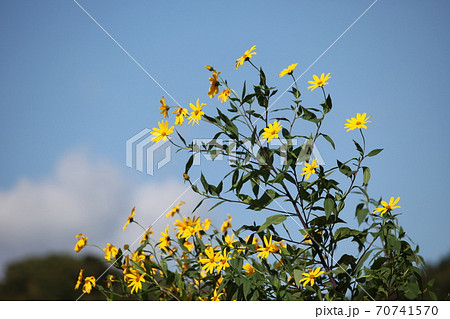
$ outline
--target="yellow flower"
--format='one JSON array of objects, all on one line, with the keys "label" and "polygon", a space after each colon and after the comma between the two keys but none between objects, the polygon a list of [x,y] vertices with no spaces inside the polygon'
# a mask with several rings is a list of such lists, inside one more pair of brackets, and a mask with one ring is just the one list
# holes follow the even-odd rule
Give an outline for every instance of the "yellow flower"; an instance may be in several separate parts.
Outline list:
[{"label": "yellow flower", "polygon": [[228,256],[229,254],[230,253],[225,250],[223,253],[221,252],[218,253],[218,261],[217,270],[219,273],[222,269],[224,270],[228,267],[230,267],[230,265],[228,262],[230,258]]},{"label": "yellow flower", "polygon": [[142,289],[142,283],[146,281],[145,280],[144,278],[146,274],[145,273],[141,274],[136,270],[132,269],[130,273],[125,275],[126,282],[129,283],[127,287],[131,288],[131,291],[132,295],[135,291],[137,292]]},{"label": "yellow flower", "polygon": [[299,63],[294,63],[296,64],[292,64],[288,66],[288,68],[282,70],[280,74],[279,73],[279,78],[280,78],[287,74],[292,74],[294,70],[298,64]]},{"label": "yellow flower", "polygon": [[202,107],[207,104],[203,103],[200,104],[199,99],[197,99],[196,103],[196,107],[194,104],[190,103],[190,106],[193,111],[192,111],[190,116],[189,117],[189,124],[191,124],[191,121],[193,126],[194,124],[195,123],[199,124],[198,123],[201,119],[201,115],[206,114],[202,111]]},{"label": "yellow flower", "polygon": [[263,129],[265,130],[264,131],[261,136],[262,139],[266,139],[268,143],[269,142],[274,138],[278,138],[279,137],[278,134],[281,130],[282,125],[278,121],[274,121],[274,123],[272,124],[268,124],[268,127]]},{"label": "yellow flower", "polygon": [[253,237],[252,243],[250,243],[248,242],[250,238],[250,236],[247,236],[245,240],[246,243],[249,244],[255,245],[255,249],[257,250],[262,246],[259,243],[259,238],[255,237]]},{"label": "yellow flower", "polygon": [[208,272],[213,273],[214,269],[218,266],[218,262],[220,261],[220,257],[219,256],[220,252],[216,254],[216,253],[212,247],[208,247],[204,250],[207,256],[207,258],[202,258],[198,261],[205,266],[202,268],[207,274]]},{"label": "yellow flower", "polygon": [[217,290],[214,290],[213,295],[211,298],[211,301],[220,301],[219,297],[220,298],[221,295],[222,297],[223,293],[219,293],[219,295]]},{"label": "yellow flower", "polygon": [[205,219],[202,225],[203,230],[206,231],[208,230],[211,224],[211,220],[209,219]]},{"label": "yellow flower", "polygon": [[219,77],[220,72],[217,73],[214,69],[213,72],[212,77],[209,78],[210,84],[208,95],[210,98],[214,98],[215,94],[218,94],[220,84],[218,80],[218,75]]},{"label": "yellow flower", "polygon": [[111,283],[114,282],[115,282],[114,277],[113,275],[109,275],[107,278],[106,283],[107,281],[107,288],[110,288],[111,287]]},{"label": "yellow flower", "polygon": [[305,287],[309,282],[312,287],[314,284],[315,278],[319,277],[321,274],[325,273],[324,271],[320,271],[321,267],[319,267],[314,270],[314,271],[310,268],[308,269],[309,273],[302,273],[302,276],[306,276],[300,280],[300,282],[304,281],[303,283],[303,287]]},{"label": "yellow flower", "polygon": [[367,120],[372,116],[370,116],[366,118],[367,113],[363,113],[362,115],[359,113],[357,113],[356,118],[346,119],[347,122],[349,122],[345,124],[344,128],[348,128],[347,131],[353,130],[357,128],[360,129],[362,128],[367,129],[366,123],[370,123],[372,122]]},{"label": "yellow flower", "polygon": [[267,259],[269,255],[270,252],[274,253],[278,251],[278,248],[275,243],[272,243],[272,236],[271,234],[269,239],[268,241],[266,236],[264,236],[263,240],[264,238],[265,247],[261,247],[257,249],[257,250],[261,252],[256,256],[258,257]]},{"label": "yellow flower", "polygon": [[226,244],[230,247],[233,247],[233,243],[237,241],[237,239],[234,239],[234,234],[231,235],[231,237],[227,234],[224,239],[225,243]]},{"label": "yellow flower", "polygon": [[192,251],[193,247],[194,249],[194,244],[188,241],[184,242],[183,246],[185,247],[190,251]]},{"label": "yellow flower", "polygon": [[176,115],[175,124],[176,125],[182,125],[184,121],[184,118],[188,115],[188,111],[186,108],[180,107],[179,108],[172,112],[172,113]]},{"label": "yellow flower", "polygon": [[150,235],[155,233],[153,232],[151,226],[148,227],[148,228],[143,235],[143,236],[140,242],[141,245],[148,242],[149,238],[149,234]]},{"label": "yellow flower", "polygon": [[188,174],[184,173],[183,172],[183,176],[184,180],[189,180],[189,178],[190,178]]},{"label": "yellow flower", "polygon": [[144,262],[146,258],[146,256],[144,252],[142,251],[135,251],[132,255],[132,261],[138,264],[139,266],[144,267]]},{"label": "yellow flower", "polygon": [[151,141],[156,143],[160,141],[161,139],[165,141],[166,139],[167,141],[167,136],[173,133],[174,126],[173,128],[173,126],[169,128],[169,126],[168,121],[159,121],[158,124],[159,128],[153,128],[153,131],[149,133],[154,136]]},{"label": "yellow flower", "polygon": [[299,175],[306,175],[305,181],[306,180],[308,180],[311,174],[315,174],[315,168],[319,167],[317,159],[313,159],[312,163],[310,164],[306,162],[304,163],[305,167],[301,169],[304,171],[302,174]]},{"label": "yellow flower", "polygon": [[74,248],[74,250],[78,253],[83,248],[86,246],[88,238],[81,233],[75,236],[78,240]]},{"label": "yellow flower", "polygon": [[247,274],[248,275],[250,276],[251,275],[254,273],[255,273],[255,269],[252,265],[247,262],[243,267],[243,268]]},{"label": "yellow flower", "polygon": [[124,226],[123,225],[123,230],[124,232],[130,222],[133,222],[133,218],[135,215],[135,211],[136,207],[133,207],[131,211],[131,213],[129,217],[128,217],[126,222]]},{"label": "yellow flower", "polygon": [[128,254],[125,258],[124,262],[121,266],[121,267],[123,270],[123,274],[125,275],[129,273],[130,273],[130,268],[131,270],[129,256]]},{"label": "yellow flower", "polygon": [[173,207],[171,211],[170,211],[166,214],[166,218],[168,218],[172,217],[177,213],[179,213],[180,207],[182,205],[186,203],[184,202],[180,202],[174,207]]},{"label": "yellow flower", "polygon": [[395,206],[398,202],[400,199],[400,197],[396,197],[398,198],[394,200],[394,197],[391,197],[389,203],[388,203],[385,201],[381,201],[381,203],[383,207],[376,208],[373,212],[374,213],[381,212],[381,214],[379,215],[383,216],[383,214],[397,208],[401,208],[401,206]]},{"label": "yellow flower", "polygon": [[79,288],[81,284],[83,279],[83,275],[84,269],[80,269],[80,271],[78,277],[77,282],[74,289],[75,290],[79,289]]},{"label": "yellow flower", "polygon": [[107,260],[111,260],[111,255],[113,259],[114,258],[115,258],[118,252],[118,248],[115,247],[115,246],[108,243],[106,247],[102,250],[105,251],[105,259]]},{"label": "yellow flower", "polygon": [[228,220],[224,221],[224,222],[221,227],[221,232],[226,232],[229,227],[230,229],[232,225],[231,224],[232,218],[230,214],[226,215],[228,216]]},{"label": "yellow flower", "polygon": [[160,114],[163,114],[164,119],[165,118],[169,117],[168,116],[169,105],[168,107],[166,104],[165,98],[164,95],[160,101],[161,105],[159,108],[161,110]]},{"label": "yellow flower", "polygon": [[249,50],[245,51],[244,55],[236,60],[236,67],[234,68],[238,69],[239,65],[243,65],[244,62],[247,61],[252,58],[253,55],[258,54],[255,52],[251,52],[257,47],[255,46],[251,46],[253,47]]},{"label": "yellow flower", "polygon": [[175,229],[178,229],[177,234],[176,233],[177,238],[184,238],[188,239],[198,233],[202,230],[202,228],[200,224],[200,220],[198,217],[194,217],[191,221],[191,217],[187,218],[183,215],[183,221],[179,220],[176,220],[174,224],[176,226]]},{"label": "yellow flower", "polygon": [[96,286],[96,280],[94,276],[90,276],[85,278],[85,282],[82,289],[83,293],[91,294],[90,293],[92,289],[92,288]]},{"label": "yellow flower", "polygon": [[313,84],[307,88],[310,89],[311,89],[311,91],[318,87],[322,87],[327,84],[328,84],[327,80],[331,78],[329,72],[325,77],[325,75],[323,72],[320,77],[320,79],[317,75],[313,75],[313,81],[308,81],[308,83]]},{"label": "yellow flower", "polygon": [[205,64],[205,68],[210,71],[213,72],[211,71],[215,71],[215,70],[212,66],[206,65]]},{"label": "yellow flower", "polygon": [[164,249],[169,247],[170,245],[170,239],[168,231],[169,231],[169,225],[167,225],[165,229],[165,232],[161,232],[161,236],[163,236],[158,240],[160,241],[159,245],[158,245],[160,249]]},{"label": "yellow flower", "polygon": [[225,103],[228,99],[230,95],[231,91],[232,90],[227,88],[225,89],[219,94],[218,99],[219,99],[221,103]]}]

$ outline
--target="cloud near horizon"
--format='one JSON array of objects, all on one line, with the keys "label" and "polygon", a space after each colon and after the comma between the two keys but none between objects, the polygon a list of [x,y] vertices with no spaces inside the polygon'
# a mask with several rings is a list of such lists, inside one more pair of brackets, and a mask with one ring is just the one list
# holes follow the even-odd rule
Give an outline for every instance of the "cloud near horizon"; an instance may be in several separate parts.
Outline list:
[{"label": "cloud near horizon", "polygon": [[[0,217],[3,221],[0,225],[0,268],[5,267],[6,263],[18,259],[54,252],[74,253],[73,248],[76,242],[75,235],[81,232],[89,237],[88,242],[103,247],[108,243],[114,244],[120,247],[124,244],[132,244],[142,233],[142,229],[135,224],[130,225],[123,233],[122,228],[133,206],[136,206],[136,219],[144,227],[154,224],[156,241],[167,224],[165,213],[180,201],[187,202],[182,208],[188,214],[198,202],[199,197],[180,181],[169,180],[154,182],[137,182],[124,174],[123,169],[103,158],[96,157],[83,150],[74,150],[62,156],[54,170],[41,180],[20,179],[10,190],[0,190]],[[85,247],[87,252],[101,257],[101,252],[93,247]],[[87,253],[83,250],[80,254]]]}]

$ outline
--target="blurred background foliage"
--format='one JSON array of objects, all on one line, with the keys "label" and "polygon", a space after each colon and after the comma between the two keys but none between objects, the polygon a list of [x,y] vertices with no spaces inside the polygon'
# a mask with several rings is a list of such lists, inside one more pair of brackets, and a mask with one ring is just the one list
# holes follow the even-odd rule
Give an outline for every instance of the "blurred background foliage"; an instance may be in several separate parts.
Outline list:
[{"label": "blurred background foliage", "polygon": [[[84,268],[84,275],[92,275],[97,278],[110,266],[102,260],[91,256],[83,258],[75,258],[67,255],[59,254],[54,254],[42,257],[34,257],[10,263],[3,274],[0,284],[0,300],[47,301],[77,300],[82,293],[80,289],[76,291],[74,289],[80,268]],[[96,290],[92,290],[91,294],[84,294],[80,300],[105,300],[104,296]],[[106,274],[98,280],[102,281],[106,279]],[[115,270],[112,268],[108,273],[113,274]]]},{"label": "blurred background foliage", "polygon": [[[0,283],[0,300],[46,301],[73,300],[77,300],[81,294],[81,290],[74,290],[80,268],[85,268],[85,275],[92,275],[97,278],[110,266],[102,260],[91,256],[83,258],[76,258],[66,255],[60,255],[54,254],[43,257],[34,257],[10,263],[2,277],[3,279]],[[450,254],[440,262],[435,265],[429,265],[427,275],[427,280],[435,279],[434,290],[439,300],[450,300]],[[91,294],[85,294],[79,299],[84,301],[93,300],[105,300],[105,298],[101,293],[94,289]],[[117,270],[111,268],[107,274],[117,274]],[[106,279],[106,274],[99,279],[101,281]]]}]

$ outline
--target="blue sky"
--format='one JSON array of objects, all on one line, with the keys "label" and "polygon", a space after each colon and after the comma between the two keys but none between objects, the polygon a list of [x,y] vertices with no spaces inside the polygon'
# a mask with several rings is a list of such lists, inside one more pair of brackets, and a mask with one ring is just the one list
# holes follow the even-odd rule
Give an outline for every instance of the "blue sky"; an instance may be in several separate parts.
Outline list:
[{"label": "blue sky", "polygon": [[[301,75],[374,1],[232,1],[222,2],[200,1],[77,1],[159,84],[155,83],[74,1],[21,1],[3,0],[0,5],[1,70],[0,83],[1,106],[0,111],[0,214],[2,221],[0,234],[1,264],[27,255],[53,251],[71,251],[75,242],[74,235],[83,231],[101,246],[110,240],[134,240],[132,233],[123,234],[120,228],[134,205],[151,224],[186,188],[181,179],[185,157],[180,153],[174,155],[171,162],[150,176],[125,166],[125,141],[142,129],[154,127],[160,119],[158,107],[161,96],[165,95],[169,106],[179,103],[185,106],[199,98],[212,110],[221,104],[207,96],[209,72],[204,69],[205,64],[213,65],[239,91],[244,80],[256,83],[257,77],[248,64],[235,71],[233,62],[254,44],[258,49],[253,63],[264,68],[270,83],[284,91],[290,84],[287,78],[278,79],[279,72],[289,64],[299,63],[296,75]],[[332,95],[334,107],[322,129],[335,139],[337,150],[333,152],[327,143],[318,144],[323,160],[333,163],[335,158],[348,158],[353,151],[352,138],[358,138],[357,132],[346,133],[343,127],[346,119],[364,111],[373,117],[366,134],[368,148],[385,148],[380,155],[367,161],[373,172],[369,190],[373,197],[401,196],[402,214],[400,221],[412,239],[420,245],[422,256],[435,263],[450,252],[450,234],[447,229],[450,222],[447,202],[450,154],[448,144],[450,129],[447,123],[450,114],[445,75],[449,73],[450,25],[448,18],[450,3],[441,1],[384,1],[380,0],[321,57],[299,80],[304,104],[313,107],[322,101],[320,92],[305,89],[313,74],[332,73],[326,90]],[[236,208],[222,208],[212,218],[220,222],[230,211],[238,224],[254,217]],[[209,137],[213,132],[203,124],[193,128],[185,126],[180,129],[187,139]],[[185,193],[187,210],[196,204],[194,195]],[[289,100],[287,96],[279,100],[280,107]],[[355,211],[351,206],[347,212],[351,217]]]}]

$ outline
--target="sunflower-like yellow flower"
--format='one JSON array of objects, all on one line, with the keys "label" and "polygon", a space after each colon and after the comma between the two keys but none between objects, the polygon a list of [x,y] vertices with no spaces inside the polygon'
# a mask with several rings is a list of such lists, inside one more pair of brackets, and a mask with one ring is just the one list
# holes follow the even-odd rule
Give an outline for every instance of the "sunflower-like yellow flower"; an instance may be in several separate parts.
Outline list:
[{"label": "sunflower-like yellow flower", "polygon": [[273,125],[269,123],[267,128],[264,128],[264,131],[261,136],[262,139],[266,139],[268,143],[269,142],[274,138],[278,138],[279,136],[278,134],[281,130],[282,125],[281,125],[279,121],[274,121]]},{"label": "sunflower-like yellow flower", "polygon": [[294,63],[296,64],[292,64],[288,66],[288,68],[282,70],[280,74],[279,73],[279,78],[280,78],[287,74],[292,74],[294,70],[298,64],[299,63]]},{"label": "sunflower-like yellow flower", "polygon": [[96,286],[96,280],[94,276],[89,276],[91,277],[87,277],[86,276],[85,281],[82,289],[83,293],[91,294],[90,293],[92,289],[92,288]]},{"label": "sunflower-like yellow flower", "polygon": [[213,291],[213,297],[212,295],[210,300],[213,301],[220,301],[220,297],[224,294],[222,293],[218,293],[217,289]]},{"label": "sunflower-like yellow flower", "polygon": [[198,261],[205,266],[202,268],[207,274],[208,272],[213,273],[214,269],[218,266],[218,262],[220,261],[219,253],[216,253],[212,247],[208,247],[205,249],[205,253],[207,257],[208,258],[202,258]]},{"label": "sunflower-like yellow flower", "polygon": [[133,218],[135,215],[135,211],[136,207],[133,207],[131,211],[131,213],[129,217],[128,217],[126,222],[124,226],[123,227],[123,231],[125,231],[125,230],[131,221],[132,222],[133,222]]},{"label": "sunflower-like yellow flower", "polygon": [[231,89],[227,88],[226,88],[219,94],[218,99],[219,99],[221,103],[225,103],[228,99],[231,93]]},{"label": "sunflower-like yellow flower", "polygon": [[131,293],[137,292],[142,289],[142,283],[145,282],[144,276],[145,278],[146,273],[140,274],[137,270],[131,269],[129,273],[125,275],[125,279],[128,284],[127,288],[131,288]]},{"label": "sunflower-like yellow flower", "polygon": [[169,126],[168,121],[159,121],[158,124],[159,128],[153,128],[153,131],[149,133],[154,136],[151,141],[156,143],[160,141],[161,139],[165,141],[170,134],[174,132],[173,131],[174,127],[173,126],[169,128]]},{"label": "sunflower-like yellow flower", "polygon": [[158,245],[160,249],[165,249],[169,247],[170,245],[169,228],[168,230],[169,226],[168,224],[165,229],[165,232],[162,232],[160,233],[162,237],[158,240],[160,241],[159,245]]},{"label": "sunflower-like yellow flower", "polygon": [[244,62],[249,60],[251,59],[253,55],[258,54],[255,52],[251,52],[256,48],[255,44],[250,50],[245,51],[244,55],[239,58],[236,60],[236,64],[235,68],[238,69],[239,66],[244,64]]},{"label": "sunflower-like yellow flower", "polygon": [[210,86],[208,94],[208,95],[210,98],[214,98],[215,95],[218,94],[220,84],[218,80],[218,77],[221,72],[216,72],[214,69],[212,75],[209,79],[210,83]]},{"label": "sunflower-like yellow flower", "polygon": [[187,251],[192,251],[193,247],[194,249],[194,244],[188,241],[187,241],[183,243],[183,246],[187,248],[189,250]]},{"label": "sunflower-like yellow flower", "polygon": [[113,258],[115,258],[118,252],[118,248],[115,247],[115,246],[108,243],[106,247],[102,250],[105,251],[105,259],[107,260],[111,260],[111,256]]},{"label": "sunflower-like yellow flower", "polygon": [[224,221],[221,227],[221,232],[226,232],[228,228],[231,228],[232,224],[231,225],[232,218],[230,214],[227,215],[228,219]]},{"label": "sunflower-like yellow flower", "polygon": [[315,168],[319,167],[317,159],[313,159],[312,163],[310,164],[306,162],[304,163],[305,167],[301,169],[304,171],[302,174],[299,175],[306,175],[305,180],[308,180],[311,174],[315,174]]},{"label": "sunflower-like yellow flower", "polygon": [[78,240],[74,248],[74,249],[77,253],[86,246],[88,238],[81,233],[75,236]]},{"label": "sunflower-like yellow flower", "polygon": [[248,275],[250,276],[251,275],[255,273],[255,269],[251,264],[247,262],[243,267],[243,268],[247,274]]},{"label": "sunflower-like yellow flower", "polygon": [[217,272],[221,272],[219,271],[224,270],[228,267],[230,267],[230,264],[227,262],[230,260],[229,256],[229,252],[226,251],[226,248],[223,253],[221,252],[218,253],[218,259]]},{"label": "sunflower-like yellow flower", "polygon": [[189,117],[189,124],[195,125],[193,124],[196,123],[198,124],[201,119],[201,117],[204,113],[205,114],[202,110],[203,106],[207,104],[203,103],[200,104],[199,100],[198,98],[195,105],[191,103],[190,102],[190,106],[193,111],[189,114],[191,114]]},{"label": "sunflower-like yellow flower", "polygon": [[83,279],[83,275],[84,269],[80,269],[80,270],[76,284],[74,290],[80,289],[79,288],[81,284]]},{"label": "sunflower-like yellow flower", "polygon": [[261,247],[257,250],[261,252],[256,256],[258,257],[267,259],[269,255],[269,253],[273,253],[278,252],[278,248],[276,244],[274,243],[272,243],[272,235],[270,235],[269,241],[265,235],[263,239],[264,239],[265,247]]},{"label": "sunflower-like yellow flower", "polygon": [[174,224],[176,226],[175,229],[178,229],[177,234],[176,233],[177,238],[185,238],[186,240],[195,235],[199,233],[202,229],[199,217],[194,217],[192,220],[190,217],[186,218],[187,217],[183,216],[183,220],[176,220]]},{"label": "sunflower-like yellow flower", "polygon": [[389,203],[388,203],[385,201],[381,201],[381,203],[383,207],[376,208],[373,212],[374,214],[378,212],[381,212],[380,216],[383,216],[385,213],[397,208],[401,208],[401,206],[395,206],[398,202],[400,199],[400,197],[397,197],[394,201],[394,197],[391,197]]},{"label": "sunflower-like yellow flower", "polygon": [[171,113],[175,114],[176,118],[175,119],[175,125],[182,125],[184,122],[184,118],[187,117],[188,113],[188,111],[186,108],[180,107]]},{"label": "sunflower-like yellow flower", "polygon": [[168,117],[168,114],[169,106],[167,106],[164,95],[160,101],[161,105],[159,108],[161,110],[160,114],[163,114],[163,117],[166,118]]},{"label": "sunflower-like yellow flower", "polygon": [[325,77],[325,74],[323,72],[320,77],[320,79],[317,75],[313,75],[313,81],[308,81],[308,83],[313,84],[307,88],[312,91],[318,87],[322,87],[327,84],[329,83],[325,81],[329,80],[331,77],[329,72]]},{"label": "sunflower-like yellow flower", "polygon": [[144,233],[140,242],[141,245],[148,242],[149,238],[149,235],[154,234],[153,230],[152,229],[150,225],[147,230]]},{"label": "sunflower-like yellow flower", "polygon": [[303,280],[303,287],[305,287],[309,282],[312,287],[314,285],[315,279],[316,278],[326,272],[320,270],[321,268],[320,266],[313,271],[313,269],[309,268],[308,271],[308,273],[302,273],[302,276],[306,277],[300,280],[301,283]]},{"label": "sunflower-like yellow flower", "polygon": [[356,118],[346,119],[347,122],[349,122],[345,124],[344,128],[347,128],[347,132],[351,130],[365,128],[363,129],[367,129],[366,123],[370,123],[372,122],[367,120],[372,116],[370,116],[366,118],[367,113],[363,113],[362,115],[359,113],[357,113]]},{"label": "sunflower-like yellow flower", "polygon": [[229,246],[229,247],[233,247],[233,243],[237,241],[237,239],[234,239],[234,234],[231,235],[231,236],[227,234],[224,239],[225,244]]}]

